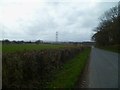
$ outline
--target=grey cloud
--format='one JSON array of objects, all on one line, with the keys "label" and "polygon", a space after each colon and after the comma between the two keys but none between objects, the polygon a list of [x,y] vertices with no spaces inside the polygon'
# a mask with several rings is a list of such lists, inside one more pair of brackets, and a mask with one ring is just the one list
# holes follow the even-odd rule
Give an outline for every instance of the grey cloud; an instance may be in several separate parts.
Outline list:
[{"label": "grey cloud", "polygon": [[[7,26],[6,24],[4,29],[5,33],[5,38],[12,39],[16,39],[35,40],[40,39],[49,41],[55,41],[55,32],[57,31],[59,32],[58,39],[59,37],[59,41],[79,41],[90,40],[92,31],[99,21],[98,19],[100,15],[102,15],[103,12],[107,10],[111,7],[117,4],[115,3],[96,3],[96,6],[89,8],[87,4],[75,3],[66,2],[62,2],[58,1],[60,2],[47,2],[41,6],[37,6],[37,8],[32,14],[28,20],[27,20],[23,18],[19,21],[16,22],[19,27],[14,26],[12,32],[11,31],[12,28],[7,28]],[[20,32],[16,32],[19,30],[21,30]],[[14,29],[18,29],[17,31]],[[23,12],[24,14],[24,11]]]}]

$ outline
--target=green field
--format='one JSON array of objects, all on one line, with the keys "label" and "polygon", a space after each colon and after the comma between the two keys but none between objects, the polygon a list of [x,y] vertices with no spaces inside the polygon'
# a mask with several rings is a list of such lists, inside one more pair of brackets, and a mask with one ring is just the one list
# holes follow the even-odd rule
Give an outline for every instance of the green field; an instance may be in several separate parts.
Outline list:
[{"label": "green field", "polygon": [[67,47],[72,45],[64,45],[58,44],[60,45],[54,44],[3,44],[2,47],[2,52],[14,52],[28,50],[26,51],[34,50],[38,50],[51,49],[63,48],[67,46]]}]

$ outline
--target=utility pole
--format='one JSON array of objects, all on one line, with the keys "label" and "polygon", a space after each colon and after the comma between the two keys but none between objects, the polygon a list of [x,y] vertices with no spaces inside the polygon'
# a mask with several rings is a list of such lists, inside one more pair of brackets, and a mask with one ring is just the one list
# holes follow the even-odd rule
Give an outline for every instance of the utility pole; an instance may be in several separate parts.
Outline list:
[{"label": "utility pole", "polygon": [[58,32],[56,32],[56,42],[58,42]]}]

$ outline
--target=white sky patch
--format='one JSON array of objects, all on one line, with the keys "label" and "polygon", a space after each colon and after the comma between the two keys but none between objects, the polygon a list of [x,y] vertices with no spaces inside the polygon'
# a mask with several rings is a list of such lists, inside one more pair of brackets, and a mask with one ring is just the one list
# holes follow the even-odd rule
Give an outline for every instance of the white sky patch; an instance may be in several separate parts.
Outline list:
[{"label": "white sky patch", "polygon": [[68,40],[79,41],[90,40],[91,37],[90,36],[94,27],[98,24],[98,20],[99,16],[103,14],[104,12],[105,11],[114,6],[115,6],[118,0],[116,0],[116,3],[112,2],[108,2],[107,0],[103,0],[107,2],[108,3],[98,3],[104,1],[102,0],[57,0],[59,1],[53,0],[1,0],[0,3],[0,29],[1,33],[0,35],[0,39],[21,40],[36,40],[40,39],[45,40],[55,41],[55,32],[58,31],[59,33],[59,40],[64,41],[70,41]]}]

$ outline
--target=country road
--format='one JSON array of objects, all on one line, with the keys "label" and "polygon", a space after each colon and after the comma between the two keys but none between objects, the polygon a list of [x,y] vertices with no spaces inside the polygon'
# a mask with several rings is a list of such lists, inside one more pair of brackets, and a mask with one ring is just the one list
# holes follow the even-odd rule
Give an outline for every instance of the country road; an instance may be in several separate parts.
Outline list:
[{"label": "country road", "polygon": [[107,51],[92,47],[91,55],[90,60],[89,67],[88,84],[88,88],[118,88],[118,54],[116,53],[111,52]]}]

